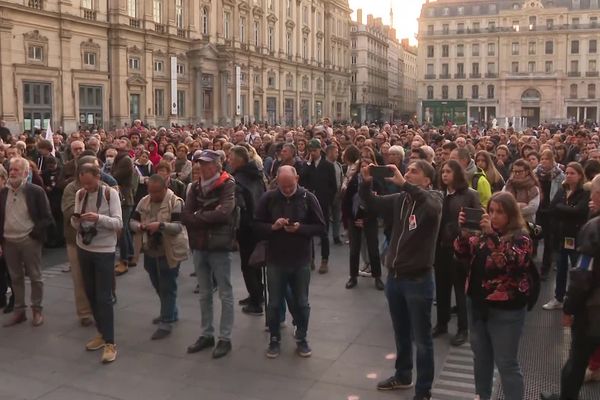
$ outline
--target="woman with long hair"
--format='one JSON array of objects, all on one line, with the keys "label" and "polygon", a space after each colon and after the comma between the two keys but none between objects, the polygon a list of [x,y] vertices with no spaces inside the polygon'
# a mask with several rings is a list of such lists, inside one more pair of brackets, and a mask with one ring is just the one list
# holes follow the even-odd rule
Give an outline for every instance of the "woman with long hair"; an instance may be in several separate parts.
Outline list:
[{"label": "woman with long hair", "polygon": [[542,232],[544,244],[541,269],[541,277],[545,280],[550,271],[552,260],[552,256],[557,246],[555,239],[556,236],[553,231],[552,217],[550,207],[551,201],[559,190],[564,180],[564,174],[557,164],[552,150],[545,150],[541,153],[539,165],[533,170],[536,176],[540,185],[540,203],[536,218],[536,223],[542,227]]},{"label": "woman with long hair", "polygon": [[465,264],[455,260],[453,247],[454,239],[460,234],[460,228],[458,224],[458,217],[460,212],[464,207],[481,209],[481,205],[478,192],[469,187],[464,170],[458,161],[450,160],[442,163],[439,186],[444,195],[441,224],[437,241],[436,254],[434,266],[435,273],[437,308],[437,324],[432,332],[434,338],[447,333],[451,314],[451,296],[453,287],[454,289],[457,308],[458,324],[458,332],[451,341],[452,346],[460,346],[468,340],[468,326],[465,291],[465,284],[467,276],[467,269]]},{"label": "woman with long hair", "polygon": [[[524,324],[530,289],[529,281],[534,267],[531,261],[533,247],[519,206],[513,195],[508,192],[498,192],[493,195],[488,204],[487,211],[481,218],[480,232],[470,232],[464,229],[454,243],[455,253],[458,259],[469,262],[469,276],[467,282],[467,305],[469,321],[471,347],[474,355],[475,394],[481,399],[490,399],[492,395],[494,368],[496,366],[500,374],[505,400],[522,400],[524,396],[524,388],[523,377],[517,355]],[[466,221],[466,214],[462,211],[459,215],[459,225],[463,226]]]},{"label": "woman with long hair", "polygon": [[555,297],[542,307],[547,310],[561,309],[566,290],[568,270],[570,261],[571,267],[575,267],[578,256],[576,239],[580,229],[586,222],[589,210],[588,206],[590,193],[583,188],[585,179],[584,170],[578,162],[571,162],[566,166],[564,183],[552,200],[550,206],[551,214],[556,224],[557,243],[559,250],[559,256],[557,262],[557,270],[555,286]]},{"label": "woman with long hair", "polygon": [[521,214],[526,221],[534,223],[540,200],[540,196],[539,183],[528,162],[523,159],[518,159],[511,165],[511,174],[503,190],[511,193],[516,199],[518,204],[521,209]]},{"label": "woman with long hair", "polygon": [[565,144],[563,143],[557,143],[554,148],[556,155],[556,162],[561,165],[564,166],[567,164],[567,160],[568,150]]},{"label": "woman with long hair", "polygon": [[490,184],[493,193],[501,191],[505,184],[505,181],[493,162],[492,155],[488,152],[484,150],[476,152],[475,160],[476,166],[482,170],[485,174]]}]

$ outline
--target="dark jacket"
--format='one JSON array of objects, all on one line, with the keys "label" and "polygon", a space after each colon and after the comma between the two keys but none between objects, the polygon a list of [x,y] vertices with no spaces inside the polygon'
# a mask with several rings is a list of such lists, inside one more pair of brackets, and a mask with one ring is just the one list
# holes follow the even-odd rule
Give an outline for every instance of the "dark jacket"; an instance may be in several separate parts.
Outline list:
[{"label": "dark jacket", "polygon": [[480,209],[481,205],[478,192],[471,188],[457,191],[451,194],[445,193],[443,203],[442,217],[441,222],[438,241],[439,246],[446,248],[453,248],[454,241],[460,233],[460,228],[458,224],[458,215],[463,207]]},{"label": "dark jacket", "polygon": [[[24,183],[22,188],[26,201],[29,214],[31,219],[34,223],[34,227],[30,235],[31,238],[44,243],[46,239],[46,232],[48,227],[54,224],[49,202],[45,192],[42,188],[36,185],[28,183]],[[5,221],[6,203],[9,189],[6,187],[0,191],[0,241],[4,242],[4,227]]]},{"label": "dark jacket", "polygon": [[170,178],[169,181],[169,188],[175,195],[183,200],[185,200],[186,196],[186,186],[181,180],[174,178]]},{"label": "dark jacket", "polygon": [[433,267],[436,245],[442,211],[442,194],[438,191],[422,189],[407,182],[401,188],[403,192],[385,196],[377,196],[373,194],[369,183],[363,183],[360,188],[360,196],[365,202],[367,210],[373,210],[385,220],[394,220],[389,248],[390,252],[386,260],[386,266],[394,277],[402,279],[413,279],[420,278],[430,273]]},{"label": "dark jacket", "polygon": [[555,231],[558,239],[558,243],[562,248],[565,237],[576,238],[581,228],[585,223],[587,219],[589,211],[588,203],[590,193],[582,188],[576,190],[567,200],[565,188],[561,187],[552,200],[549,208],[554,220]]},{"label": "dark jacket", "polygon": [[240,207],[240,230],[244,231],[250,229],[253,224],[255,209],[261,197],[265,191],[265,184],[263,178],[263,174],[254,162],[250,162],[245,165],[237,169],[233,174],[236,184],[236,205]]},{"label": "dark jacket", "polygon": [[[203,193],[200,182],[193,183],[187,197],[182,215],[182,222],[187,228],[191,248],[195,250],[216,251],[233,251],[235,246],[235,223],[234,219],[235,201],[235,181],[227,172],[223,171],[207,193]],[[223,240],[222,245],[213,246],[214,240],[218,237]]]},{"label": "dark jacket", "polygon": [[57,185],[59,189],[64,190],[67,185],[75,179],[76,171],[76,160],[70,160],[63,165],[61,172],[59,176]]},{"label": "dark jacket", "polygon": [[315,167],[314,162],[304,167],[300,180],[300,184],[316,196],[324,213],[328,215],[328,209],[333,203],[337,190],[337,184],[335,166],[322,155],[317,167]]},{"label": "dark jacket", "polygon": [[[257,237],[268,241],[267,252],[267,263],[274,266],[299,268],[310,264],[312,250],[312,237],[321,235],[325,228],[325,221],[318,201],[314,195],[303,188],[299,186],[294,194],[288,198],[283,195],[279,189],[270,190],[262,196],[256,208],[256,219],[254,227]],[[296,233],[289,233],[282,229],[277,231],[272,231],[272,226],[278,218],[287,218],[293,223],[297,222],[301,225]]]},{"label": "dark jacket", "polygon": [[138,187],[134,187],[137,176],[134,178],[133,162],[127,151],[119,151],[114,161],[111,171],[112,176],[117,180],[120,192],[123,198],[122,205],[125,206],[134,206],[134,194]]}]

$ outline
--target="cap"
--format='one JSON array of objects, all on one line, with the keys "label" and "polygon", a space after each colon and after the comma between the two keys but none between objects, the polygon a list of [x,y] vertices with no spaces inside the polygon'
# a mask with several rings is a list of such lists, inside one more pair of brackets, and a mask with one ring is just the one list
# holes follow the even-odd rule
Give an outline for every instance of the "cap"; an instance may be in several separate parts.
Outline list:
[{"label": "cap", "polygon": [[320,149],[321,147],[321,143],[319,139],[312,139],[308,142],[308,146],[306,146],[310,149]]},{"label": "cap", "polygon": [[194,153],[193,160],[193,161],[214,162],[218,161],[222,158],[221,157],[218,152],[211,150],[198,150]]}]

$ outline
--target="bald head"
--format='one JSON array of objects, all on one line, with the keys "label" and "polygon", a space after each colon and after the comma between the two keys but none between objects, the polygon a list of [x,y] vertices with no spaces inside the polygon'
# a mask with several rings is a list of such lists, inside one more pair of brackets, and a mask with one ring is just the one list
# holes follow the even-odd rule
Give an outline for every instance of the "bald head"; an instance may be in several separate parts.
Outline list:
[{"label": "bald head", "polygon": [[295,168],[291,166],[281,166],[277,172],[277,184],[279,189],[285,197],[290,197],[296,192],[298,185],[298,176],[297,172]]}]

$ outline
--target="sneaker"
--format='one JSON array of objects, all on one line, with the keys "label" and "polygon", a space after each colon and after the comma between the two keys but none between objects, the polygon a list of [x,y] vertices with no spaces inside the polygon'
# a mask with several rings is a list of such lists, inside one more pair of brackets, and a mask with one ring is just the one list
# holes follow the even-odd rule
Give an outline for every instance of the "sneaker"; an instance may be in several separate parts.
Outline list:
[{"label": "sneaker", "polygon": [[101,359],[102,363],[105,364],[110,363],[116,360],[117,353],[116,346],[117,345],[113,344],[107,343],[104,347],[103,353]]},{"label": "sneaker", "polygon": [[312,351],[308,344],[306,340],[302,340],[297,342],[297,347],[296,351],[299,356],[302,357],[306,358],[311,356],[312,355]]},{"label": "sneaker", "polygon": [[38,327],[42,325],[44,322],[44,318],[40,309],[34,309],[33,312],[32,320],[32,324],[34,327]]},{"label": "sneaker", "polygon": [[85,345],[87,351],[95,351],[103,348],[106,344],[104,340],[100,334],[98,334],[98,335],[89,341],[87,342],[86,347]]},{"label": "sneaker", "polygon": [[264,314],[262,306],[252,304],[248,304],[242,308],[242,312],[248,315],[256,316],[260,316]]},{"label": "sneaker", "polygon": [[584,378],[584,382],[591,382],[600,381],[600,369],[594,370],[593,371],[588,368],[587,367]]},{"label": "sneaker", "polygon": [[412,378],[410,377],[406,379],[400,379],[395,376],[392,376],[386,380],[382,381],[377,384],[377,390],[384,391],[388,391],[400,389],[407,389],[413,386]]},{"label": "sneaker", "polygon": [[360,269],[359,270],[359,276],[364,277],[372,277],[370,264],[366,264]]},{"label": "sneaker", "polygon": [[281,349],[279,340],[276,338],[271,338],[266,354],[267,358],[271,358],[272,359],[276,358],[280,355],[280,351]]},{"label": "sneaker", "polygon": [[542,308],[546,310],[551,310],[562,309],[563,307],[563,303],[554,298],[547,302],[549,303],[544,304]]}]

